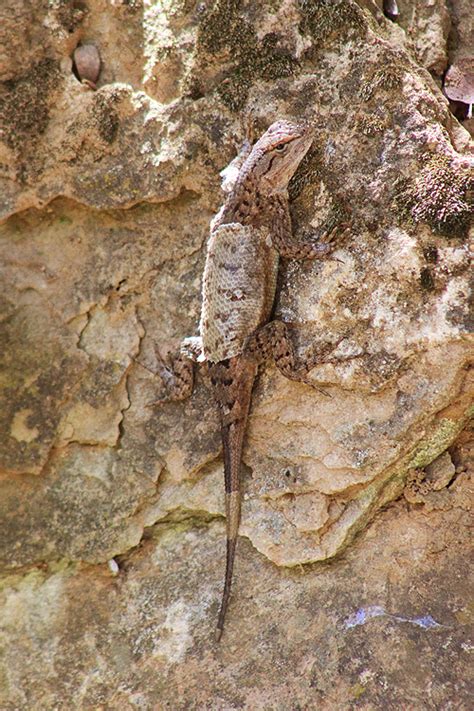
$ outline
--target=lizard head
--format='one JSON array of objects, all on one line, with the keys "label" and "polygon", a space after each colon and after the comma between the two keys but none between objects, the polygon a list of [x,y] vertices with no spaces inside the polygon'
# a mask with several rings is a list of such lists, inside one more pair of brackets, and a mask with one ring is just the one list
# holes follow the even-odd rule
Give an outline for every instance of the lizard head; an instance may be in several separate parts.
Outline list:
[{"label": "lizard head", "polygon": [[310,126],[302,123],[295,123],[284,120],[280,120],[273,123],[255,144],[248,160],[253,162],[253,171],[259,183],[261,192],[268,194],[274,194],[285,190],[290,180],[304,156],[307,152],[313,140],[313,132]]}]

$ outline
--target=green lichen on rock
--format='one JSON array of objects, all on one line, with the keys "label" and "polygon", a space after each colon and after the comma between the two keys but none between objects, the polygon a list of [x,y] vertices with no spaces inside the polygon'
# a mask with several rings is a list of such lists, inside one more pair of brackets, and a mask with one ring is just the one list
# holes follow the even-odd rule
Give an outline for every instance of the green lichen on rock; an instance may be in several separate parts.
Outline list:
[{"label": "green lichen on rock", "polygon": [[231,47],[245,51],[245,47],[250,43],[252,46],[254,32],[248,23],[239,14],[241,0],[219,0],[206,12],[200,24],[197,40],[197,48],[211,54],[215,54]]},{"label": "green lichen on rock", "polygon": [[238,69],[231,76],[223,81],[217,88],[217,93],[225,105],[232,111],[237,111],[245,105],[251,85],[251,81],[248,77],[245,71]]},{"label": "green lichen on rock", "polygon": [[196,52],[198,57],[197,68],[187,80],[192,92],[196,93],[196,84],[200,66],[216,63],[216,74],[218,66],[222,67],[226,60],[230,65],[217,87],[217,92],[225,105],[233,111],[241,109],[245,103],[252,83],[257,79],[271,80],[289,76],[297,69],[298,63],[291,53],[282,43],[282,35],[272,32],[259,39],[254,28],[240,12],[241,3],[237,0],[219,0],[206,13],[200,23],[196,45]]},{"label": "green lichen on rock", "polygon": [[281,37],[276,33],[268,33],[263,39],[257,51],[257,65],[260,76],[264,79],[276,79],[282,77],[290,76],[298,66],[298,62],[294,59],[292,55],[279,44]]},{"label": "green lichen on rock", "polygon": [[415,180],[407,188],[404,192],[404,196],[411,215],[415,222],[427,222],[436,231],[448,236],[460,236],[468,229],[472,214],[472,190],[474,183],[471,171],[460,167],[455,167],[447,156],[436,155],[431,158]]},{"label": "green lichen on rock", "polygon": [[405,223],[412,228],[414,228],[414,221],[410,210],[410,206],[407,201],[407,196],[410,190],[411,184],[410,178],[400,174],[394,181],[393,186],[393,196],[391,206],[391,211],[394,215],[398,215],[400,222]]},{"label": "green lichen on rock", "polygon": [[374,512],[400,496],[405,486],[408,474],[411,470],[425,467],[444,452],[451,446],[459,434],[474,415],[474,407],[471,406],[457,421],[442,417],[430,430],[426,437],[419,442],[414,449],[392,468],[387,471],[386,476],[378,478],[358,493],[353,500],[359,509],[358,516],[351,520],[346,530],[340,538],[340,544],[336,552],[343,550],[359,531],[363,530],[372,518]]},{"label": "green lichen on rock", "polygon": [[465,423],[473,413],[468,411],[465,418],[455,421],[445,418],[441,419],[439,425],[433,433],[426,439],[419,443],[409,460],[406,470],[417,468],[424,468],[447,449],[452,443],[463,427]]},{"label": "green lichen on rock", "polygon": [[316,2],[312,0],[299,0],[298,5],[301,16],[300,29],[303,34],[310,35],[317,43],[322,42],[328,38],[338,35],[342,41],[349,33],[361,37],[367,32],[368,22],[363,12],[352,0],[320,0]]},{"label": "green lichen on rock", "polygon": [[392,57],[390,62],[386,61],[382,66],[377,68],[371,76],[362,83],[359,93],[361,97],[364,101],[368,101],[374,94],[382,90],[391,90],[401,86],[406,69],[403,65],[397,63],[397,57]]},{"label": "green lichen on rock", "polygon": [[435,288],[435,284],[433,275],[432,270],[428,267],[424,267],[420,272],[420,284],[422,288],[428,291],[433,291]]},{"label": "green lichen on rock", "polygon": [[115,106],[121,99],[120,94],[98,92],[94,98],[93,114],[99,134],[106,143],[112,143],[115,139],[118,132],[120,121],[119,115]]},{"label": "green lichen on rock", "polygon": [[358,118],[357,122],[357,126],[361,133],[366,136],[373,136],[379,133],[383,133],[387,126],[387,121],[373,114],[369,115],[363,115]]},{"label": "green lichen on rock", "polygon": [[74,561],[70,561],[66,559],[60,559],[47,563],[41,563],[30,569],[24,568],[20,573],[7,571],[0,575],[0,593],[7,592],[7,593],[13,589],[17,592],[24,592],[29,590],[33,592],[41,587],[46,581],[54,576],[59,576],[63,579],[67,578],[77,573],[79,569],[79,564]]},{"label": "green lichen on rock", "polygon": [[[284,33],[270,32],[259,38],[254,25],[245,14],[241,0],[216,0],[202,16],[197,33],[196,48],[196,59],[193,69],[186,79],[188,94],[195,99],[201,98],[207,91],[206,83],[213,85],[222,101],[231,111],[240,111],[245,104],[252,84],[258,80],[274,80],[293,75],[300,65],[292,51],[286,44]],[[356,3],[346,0],[314,3],[303,0],[298,4],[301,15],[300,32],[309,35],[318,43],[329,37],[333,43],[335,37],[346,38],[353,35],[364,36],[367,30],[367,19]],[[275,11],[274,3],[266,3],[264,8],[259,4],[258,11]],[[203,75],[209,78],[203,80]]]},{"label": "green lichen on rock", "polygon": [[17,148],[23,146],[26,142],[39,136],[46,130],[49,120],[51,101],[50,95],[58,83],[60,75],[57,63],[50,59],[45,59],[27,74],[18,79],[5,81],[0,91],[0,131],[3,135],[3,139],[10,148]]}]

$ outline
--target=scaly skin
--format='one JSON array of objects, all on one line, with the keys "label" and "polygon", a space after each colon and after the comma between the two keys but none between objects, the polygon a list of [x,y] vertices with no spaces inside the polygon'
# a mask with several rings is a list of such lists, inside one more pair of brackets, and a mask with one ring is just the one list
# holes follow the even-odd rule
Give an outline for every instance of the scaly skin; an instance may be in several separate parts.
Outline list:
[{"label": "scaly skin", "polygon": [[[217,639],[221,638],[230,595],[241,507],[240,476],[243,443],[253,387],[258,365],[258,359],[245,354],[245,340],[269,320],[274,301],[278,263],[278,253],[266,237],[280,241],[291,228],[288,211],[287,184],[311,144],[312,136],[308,127],[287,122],[276,122],[258,141],[240,170],[236,182],[223,207],[212,223],[209,253],[214,257],[209,267],[217,271],[217,278],[204,278],[201,330],[204,354],[208,360],[214,397],[220,409],[224,458],[227,548],[225,581],[216,634]],[[226,243],[226,225],[252,228],[249,239],[255,249],[249,257],[239,253],[237,259],[232,259],[231,252],[236,248],[232,238]],[[249,314],[243,311],[236,318],[234,333],[229,337],[227,326],[231,314],[235,316],[235,304],[254,296],[258,292]],[[234,294],[227,300],[217,297],[215,293],[226,289]],[[240,248],[242,231],[233,226]],[[216,268],[215,260],[221,260]],[[212,234],[216,243],[212,245]],[[222,359],[223,354],[231,357]]]},{"label": "scaly skin", "polygon": [[221,430],[224,458],[226,525],[226,537],[227,541],[225,582],[223,596],[217,624],[216,639],[219,640],[222,633],[230,595],[241,507],[240,476],[242,450],[253,387],[257,370],[256,362],[243,356],[236,356],[225,361],[217,366],[211,367],[211,377],[214,381],[214,396],[219,406],[221,417]]},{"label": "scaly skin", "polygon": [[225,582],[216,635],[220,640],[229,603],[241,507],[240,478],[242,450],[253,386],[259,363],[272,355],[278,368],[289,378],[307,382],[306,373],[324,356],[297,366],[292,344],[284,322],[270,320],[274,301],[279,255],[291,258],[310,259],[328,257],[334,246],[328,241],[296,241],[292,238],[287,189],[289,181],[313,141],[312,130],[306,125],[277,120],[259,139],[240,168],[234,184],[229,187],[226,201],[212,222],[203,281],[203,299],[200,324],[200,338],[185,339],[174,373],[159,359],[162,378],[169,391],[174,390],[174,399],[182,399],[190,394],[192,389],[192,374],[191,361],[205,362],[220,413],[224,458],[227,547]]}]

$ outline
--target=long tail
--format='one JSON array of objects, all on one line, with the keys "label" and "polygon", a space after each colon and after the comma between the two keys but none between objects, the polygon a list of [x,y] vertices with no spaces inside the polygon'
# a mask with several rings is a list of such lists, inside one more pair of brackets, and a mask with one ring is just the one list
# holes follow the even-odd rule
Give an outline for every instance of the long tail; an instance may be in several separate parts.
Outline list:
[{"label": "long tail", "polygon": [[223,631],[225,619],[230,597],[235,555],[240,518],[241,506],[240,477],[242,450],[255,372],[252,368],[243,372],[243,369],[236,368],[234,375],[237,386],[238,399],[236,419],[227,424],[222,424],[222,434],[224,458],[225,492],[226,520],[226,568],[223,595],[217,623],[216,640],[219,641]]}]

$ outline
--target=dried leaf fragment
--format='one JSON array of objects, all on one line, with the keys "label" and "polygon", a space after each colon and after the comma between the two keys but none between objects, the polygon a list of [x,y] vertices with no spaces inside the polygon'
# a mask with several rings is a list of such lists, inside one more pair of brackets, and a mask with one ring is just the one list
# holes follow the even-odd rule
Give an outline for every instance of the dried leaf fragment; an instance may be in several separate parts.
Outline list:
[{"label": "dried leaf fragment", "polygon": [[450,66],[446,74],[444,81],[444,90],[447,97],[454,101],[459,101],[469,105],[467,117],[469,120],[472,116],[472,108],[474,101],[474,57],[469,57],[459,60],[457,63]]}]

